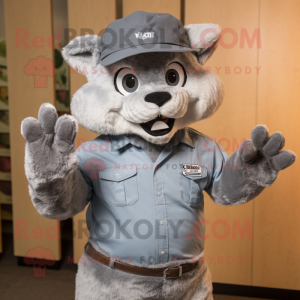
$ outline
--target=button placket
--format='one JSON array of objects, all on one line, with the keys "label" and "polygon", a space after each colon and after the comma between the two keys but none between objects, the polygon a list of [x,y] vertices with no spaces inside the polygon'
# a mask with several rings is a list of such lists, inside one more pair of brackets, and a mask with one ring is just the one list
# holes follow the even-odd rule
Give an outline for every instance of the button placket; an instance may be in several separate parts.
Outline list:
[{"label": "button placket", "polygon": [[154,183],[155,189],[154,193],[155,201],[156,223],[156,230],[157,234],[156,238],[158,259],[158,263],[166,262],[168,259],[168,242],[167,225],[165,220],[166,216],[166,205],[163,190],[163,179],[162,174],[160,169],[155,169],[154,174]]}]

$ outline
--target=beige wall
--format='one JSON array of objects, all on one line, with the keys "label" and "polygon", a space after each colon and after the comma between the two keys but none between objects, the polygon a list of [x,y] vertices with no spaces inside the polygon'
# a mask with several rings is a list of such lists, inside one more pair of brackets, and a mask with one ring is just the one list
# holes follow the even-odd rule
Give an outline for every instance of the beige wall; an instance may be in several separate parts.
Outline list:
[{"label": "beige wall", "polygon": [[260,2],[260,28],[263,45],[258,54],[258,63],[261,68],[261,73],[258,77],[257,104],[257,123],[267,124],[271,132],[280,131],[285,135],[286,141],[285,149],[293,150],[298,156],[298,161],[291,167],[281,173],[273,186],[267,190],[254,201],[254,214],[253,285],[294,289],[300,289],[300,220],[299,216],[300,208],[300,192],[299,188],[300,178],[299,167],[300,141],[298,137],[300,132],[300,97],[300,73],[299,69],[300,61],[300,39],[296,32],[300,24],[299,14],[300,10],[300,1],[294,0],[285,1],[279,0],[265,0]]}]

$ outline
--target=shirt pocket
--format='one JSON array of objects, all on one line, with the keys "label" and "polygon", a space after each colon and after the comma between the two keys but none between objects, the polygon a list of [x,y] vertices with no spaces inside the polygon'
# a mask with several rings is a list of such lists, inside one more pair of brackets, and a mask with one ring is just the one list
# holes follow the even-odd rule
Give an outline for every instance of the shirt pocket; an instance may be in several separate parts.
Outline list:
[{"label": "shirt pocket", "polygon": [[182,171],[178,172],[181,174],[180,184],[181,194],[182,201],[183,200],[188,203],[192,206],[194,206],[198,204],[202,201],[203,197],[202,191],[204,190],[207,183],[207,170],[206,168],[202,168],[202,175],[200,176],[187,176],[182,173]]},{"label": "shirt pocket", "polygon": [[135,167],[133,170],[122,170],[108,169],[99,173],[100,187],[100,192],[102,193],[103,199],[107,204],[115,206],[129,206],[135,204],[138,200],[137,175],[137,171]]}]

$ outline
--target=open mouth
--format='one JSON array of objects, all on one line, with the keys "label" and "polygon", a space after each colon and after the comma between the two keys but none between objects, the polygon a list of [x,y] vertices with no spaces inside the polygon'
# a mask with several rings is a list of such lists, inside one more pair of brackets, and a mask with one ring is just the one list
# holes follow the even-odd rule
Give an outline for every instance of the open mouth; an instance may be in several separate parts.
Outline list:
[{"label": "open mouth", "polygon": [[140,126],[149,134],[153,136],[161,136],[167,134],[172,130],[175,120],[176,119],[164,117],[162,116],[157,117],[157,118],[147,122],[148,123],[141,123]]}]

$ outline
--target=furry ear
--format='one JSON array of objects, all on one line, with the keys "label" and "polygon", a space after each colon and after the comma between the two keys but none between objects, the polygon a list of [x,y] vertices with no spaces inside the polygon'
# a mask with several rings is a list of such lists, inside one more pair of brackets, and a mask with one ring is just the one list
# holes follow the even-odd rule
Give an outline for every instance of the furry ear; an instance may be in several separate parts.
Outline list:
[{"label": "furry ear", "polygon": [[220,34],[221,30],[219,26],[214,24],[191,24],[184,27],[190,44],[190,47],[194,49],[198,61],[202,66],[213,53],[216,48],[217,44]]},{"label": "furry ear", "polygon": [[96,35],[85,35],[87,36],[82,36],[74,38],[69,44],[62,49],[62,55],[66,61],[71,67],[79,72],[84,73],[84,69],[89,70],[94,66],[98,64],[100,60],[101,48],[101,38]]}]

